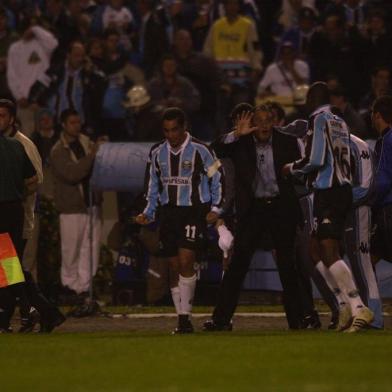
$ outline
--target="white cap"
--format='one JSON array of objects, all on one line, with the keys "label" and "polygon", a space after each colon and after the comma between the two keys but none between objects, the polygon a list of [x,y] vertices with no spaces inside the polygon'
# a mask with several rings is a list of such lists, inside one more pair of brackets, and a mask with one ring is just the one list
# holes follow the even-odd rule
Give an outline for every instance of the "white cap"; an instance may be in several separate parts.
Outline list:
[{"label": "white cap", "polygon": [[225,225],[221,225],[218,227],[219,239],[218,244],[220,248],[223,252],[225,257],[229,256],[228,255],[228,251],[232,248],[234,240],[234,238],[232,234]]},{"label": "white cap", "polygon": [[135,108],[140,107],[144,105],[149,102],[151,98],[150,97],[145,87],[144,87],[140,85],[136,85],[129,90],[126,95],[126,99],[123,103],[124,107],[131,108]]}]

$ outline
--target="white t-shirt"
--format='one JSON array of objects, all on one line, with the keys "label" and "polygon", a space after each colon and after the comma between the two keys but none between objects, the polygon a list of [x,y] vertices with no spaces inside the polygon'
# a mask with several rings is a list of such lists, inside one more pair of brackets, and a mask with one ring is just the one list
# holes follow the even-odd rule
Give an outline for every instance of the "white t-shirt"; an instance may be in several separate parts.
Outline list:
[{"label": "white t-shirt", "polygon": [[[292,96],[293,90],[297,85],[292,75],[288,70],[284,69],[282,64],[280,64],[280,68],[276,62],[268,66],[264,75],[258,86],[258,93],[260,94],[264,92],[265,90],[270,89],[274,95],[287,96]],[[309,80],[310,73],[308,64],[301,60],[294,60],[294,68],[298,74],[304,81],[306,84]],[[284,72],[289,82],[286,79],[281,70],[281,68]]]},{"label": "white t-shirt", "polygon": [[134,19],[132,13],[125,7],[123,7],[119,10],[117,10],[108,5],[105,9],[102,16],[102,20],[104,29],[108,28],[109,26],[113,24],[122,31],[124,26],[133,23]]}]

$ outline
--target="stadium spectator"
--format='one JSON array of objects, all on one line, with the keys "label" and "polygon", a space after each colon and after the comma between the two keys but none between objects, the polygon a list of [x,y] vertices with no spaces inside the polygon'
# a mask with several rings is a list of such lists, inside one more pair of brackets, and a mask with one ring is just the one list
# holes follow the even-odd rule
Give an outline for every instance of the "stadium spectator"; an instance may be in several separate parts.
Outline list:
[{"label": "stadium spectator", "polygon": [[386,66],[391,67],[392,63],[392,37],[385,24],[385,14],[380,10],[374,10],[369,13],[367,24],[367,28],[364,33],[367,44],[369,46],[367,50],[368,54],[367,58],[368,66],[372,69],[382,66]]},{"label": "stadium spectator", "polygon": [[73,41],[79,38],[77,27],[72,19],[68,14],[64,2],[61,0],[46,0],[42,15],[43,23],[47,24],[48,27],[53,30],[59,42],[58,47],[54,55],[56,61],[60,61],[66,53],[66,50]]},{"label": "stadium spectator", "polygon": [[225,0],[224,4],[226,15],[218,19],[211,27],[205,42],[203,51],[206,55],[215,59],[218,65],[223,71],[227,86],[226,87],[228,94],[228,101],[223,109],[227,112],[238,103],[252,100],[254,95],[253,83],[257,81],[260,75],[262,68],[262,53],[260,47],[257,31],[254,23],[249,19],[240,14],[240,0]]},{"label": "stadium spectator", "polygon": [[177,106],[184,110],[189,116],[199,111],[200,105],[200,94],[193,84],[187,79],[177,73],[177,63],[173,55],[166,55],[162,60],[159,74],[148,83],[148,91],[154,105],[158,105],[165,109],[172,106]]},{"label": "stadium spectator", "polygon": [[281,42],[291,42],[299,58],[303,60],[307,60],[310,41],[313,34],[317,25],[316,14],[313,8],[307,7],[302,7],[298,13],[298,23],[299,24],[284,32],[281,38]]},{"label": "stadium spectator", "polygon": [[105,51],[103,39],[96,37],[90,39],[88,43],[86,48],[87,50],[87,54],[89,58],[96,67],[98,70],[102,71],[104,66],[105,58],[104,60],[105,55]]},{"label": "stadium spectator", "polygon": [[42,161],[43,171],[43,182],[37,192],[48,199],[52,200],[54,196],[54,184],[53,175],[50,166],[50,151],[57,141],[59,137],[59,133],[54,126],[54,116],[48,109],[42,109],[37,113],[36,128],[31,137],[31,139],[35,145],[38,151]]},{"label": "stadium spectator", "polygon": [[203,49],[204,43],[208,34],[209,29],[214,21],[211,0],[196,0],[193,9],[190,13],[189,18],[190,19],[188,29],[191,35],[194,45],[196,51],[201,52]]},{"label": "stadium spectator", "polygon": [[334,86],[328,86],[330,89],[330,95],[331,105],[336,107],[339,109],[340,115],[346,123],[351,133],[361,138],[367,137],[367,130],[366,123],[357,111],[353,107],[348,100],[347,94],[344,88],[338,84]]},{"label": "stadium spectator", "polygon": [[211,138],[213,134],[212,128],[215,124],[219,90],[222,80],[219,69],[213,59],[193,50],[193,46],[191,34],[185,30],[179,30],[175,33],[174,42],[173,53],[176,59],[178,66],[178,72],[183,76],[189,79],[199,91],[201,100],[200,109],[198,116],[198,125],[194,125],[196,129],[206,129],[203,140]]},{"label": "stadium spectator", "polygon": [[52,54],[59,43],[53,34],[39,26],[35,19],[26,18],[20,26],[21,38],[10,46],[7,61],[7,77],[8,85],[18,106],[18,116],[22,124],[22,128],[24,133],[29,136],[34,130],[35,110],[29,101],[30,89],[39,78],[43,76],[50,64]]},{"label": "stadium spectator", "polygon": [[8,17],[6,9],[0,6],[0,58],[5,60],[9,49],[10,45],[18,39],[18,36],[15,31],[11,30],[8,23]]},{"label": "stadium spectator", "polygon": [[137,141],[157,141],[162,139],[161,122],[161,116],[162,110],[151,102],[151,98],[148,93],[145,87],[140,85],[136,85],[127,92],[127,98],[123,105],[130,111],[129,115],[131,119],[131,128],[132,140]]},{"label": "stadium spectator", "polygon": [[103,98],[106,88],[106,81],[104,75],[96,69],[86,55],[85,46],[83,43],[76,41],[71,44],[65,61],[57,64],[53,64],[47,72],[45,78],[37,82],[33,87],[30,96],[31,101],[48,107],[53,111],[56,120],[56,124],[60,124],[60,114],[68,108],[76,110],[80,115],[84,128],[91,133],[95,132],[98,133],[103,132],[101,119]]},{"label": "stadium spectator", "polygon": [[141,18],[141,25],[139,29],[137,37],[138,41],[138,50],[141,60],[141,64],[148,79],[152,77],[156,67],[164,53],[168,52],[169,46],[168,39],[165,28],[159,17],[154,10],[154,0],[137,0],[138,8]]},{"label": "stadium spectator", "polygon": [[335,74],[349,93],[351,99],[355,105],[366,87],[366,70],[366,46],[362,37],[355,29],[348,30],[342,17],[333,14],[325,19],[322,29],[314,33],[311,39],[309,50],[309,60],[311,68],[311,72],[313,80],[325,80],[329,74]]},{"label": "stadium spectator", "polygon": [[130,50],[131,46],[130,36],[129,34],[132,30],[134,23],[135,23],[134,18],[131,12],[124,4],[124,0],[109,0],[105,6],[100,11],[99,20],[96,19],[95,22],[99,25],[95,27],[95,33],[101,33],[108,29],[113,29],[117,31],[121,40],[119,42],[125,50]]},{"label": "stadium spectator", "polygon": [[306,7],[310,8],[315,9],[315,0],[283,0],[283,2],[281,10],[281,14],[279,18],[279,23],[283,26],[284,30],[288,30],[294,27],[298,24],[299,15],[301,11],[301,8]]},{"label": "stadium spectator", "polygon": [[291,42],[287,41],[282,44],[279,55],[278,60],[267,67],[266,71],[258,86],[258,96],[261,98],[266,98],[275,96],[282,97],[292,97],[295,88],[299,85],[309,83],[310,73],[307,63],[296,58],[296,54]]},{"label": "stadium spectator", "polygon": [[120,34],[114,29],[105,30],[104,37],[104,48],[105,50],[102,68],[108,80],[108,85],[104,95],[102,111],[103,125],[105,133],[109,135],[111,141],[124,141],[128,139],[128,135],[126,117],[126,111],[122,103],[124,101],[127,90],[134,85],[144,84],[144,76],[142,71],[135,66],[130,64],[125,53],[120,49]]},{"label": "stadium spectator", "polygon": [[158,6],[157,11],[162,23],[165,27],[170,46],[173,44],[176,31],[185,27],[185,23],[184,8],[183,0],[168,0],[161,3],[161,6]]},{"label": "stadium spectator", "polygon": [[365,26],[368,9],[366,1],[362,0],[348,0],[338,1],[334,0],[326,9],[325,13],[327,16],[332,15],[338,15],[344,19],[350,27],[355,27],[359,30],[364,30]]},{"label": "stadium spectator", "polygon": [[[102,141],[98,140],[95,144],[86,136],[81,133],[82,127],[82,119],[74,109],[67,109],[61,113],[61,121],[63,129],[59,140],[54,146],[51,152],[50,160],[55,180],[55,205],[60,215],[61,255],[61,282],[65,288],[85,297],[91,283],[90,274],[90,262],[92,262],[92,275],[94,276],[98,266],[100,241],[101,223],[100,213],[101,195],[94,193],[91,201],[89,182],[95,156]],[[93,259],[90,261],[89,218],[89,212],[92,216],[93,228]]]}]

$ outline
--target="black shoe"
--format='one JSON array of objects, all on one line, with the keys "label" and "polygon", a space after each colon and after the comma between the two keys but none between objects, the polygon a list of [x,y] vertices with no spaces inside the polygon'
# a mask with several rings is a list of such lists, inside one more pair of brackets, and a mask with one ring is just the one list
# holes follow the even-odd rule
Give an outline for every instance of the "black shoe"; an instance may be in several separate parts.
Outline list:
[{"label": "black shoe", "polygon": [[45,319],[41,320],[39,333],[50,333],[54,330],[53,329],[59,326],[65,322],[66,318],[56,307]]},{"label": "black shoe", "polygon": [[9,326],[10,327],[6,327],[4,328],[0,327],[0,334],[12,333],[13,331],[13,329]]},{"label": "black shoe", "polygon": [[21,333],[28,333],[32,332],[35,326],[39,321],[40,320],[40,316],[37,310],[33,307],[31,307],[27,318],[21,318],[21,326],[18,332]]},{"label": "black shoe", "polygon": [[212,320],[207,320],[203,325],[203,331],[213,332],[218,331],[232,331],[233,327],[233,323],[231,321],[229,324],[225,324],[217,323],[213,320],[211,319]]},{"label": "black shoe", "polygon": [[301,323],[301,328],[304,329],[319,329],[321,328],[321,324],[318,313],[317,311],[313,311],[312,314],[308,315],[304,317]]},{"label": "black shoe", "polygon": [[172,331],[172,335],[179,334],[190,334],[194,332],[194,329],[188,315],[179,315],[178,320],[178,326]]},{"label": "black shoe", "polygon": [[331,330],[336,330],[339,322],[339,315],[338,313],[336,314],[332,314],[331,320],[328,326],[328,329]]}]

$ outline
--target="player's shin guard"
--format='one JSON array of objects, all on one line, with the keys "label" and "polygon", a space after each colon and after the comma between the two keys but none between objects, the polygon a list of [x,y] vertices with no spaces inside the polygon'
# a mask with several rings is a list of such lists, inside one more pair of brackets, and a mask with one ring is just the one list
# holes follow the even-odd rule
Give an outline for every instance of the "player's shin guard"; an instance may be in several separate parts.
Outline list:
[{"label": "player's shin guard", "polygon": [[351,308],[351,311],[354,317],[359,311],[359,310],[365,306],[362,301],[359,294],[358,290],[354,282],[353,277],[351,271],[343,260],[338,260],[330,266],[329,270],[337,283],[339,288],[345,295],[348,301]]},{"label": "player's shin guard", "polygon": [[196,274],[191,277],[185,277],[181,275],[179,277],[179,281],[180,303],[180,314],[184,315],[188,315],[191,313],[196,285],[197,278]]},{"label": "player's shin guard", "polygon": [[179,314],[181,313],[180,302],[180,290],[178,286],[171,288],[171,292],[173,303],[175,307],[176,313]]}]

